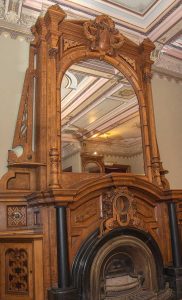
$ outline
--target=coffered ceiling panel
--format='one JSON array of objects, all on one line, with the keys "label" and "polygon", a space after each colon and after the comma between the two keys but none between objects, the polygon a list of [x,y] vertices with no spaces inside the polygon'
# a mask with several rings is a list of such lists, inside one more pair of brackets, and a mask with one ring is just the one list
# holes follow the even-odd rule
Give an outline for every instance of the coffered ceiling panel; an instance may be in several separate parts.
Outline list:
[{"label": "coffered ceiling panel", "polygon": [[182,50],[182,32],[178,37],[171,42],[171,45],[176,48],[180,50]]},{"label": "coffered ceiling panel", "polygon": [[106,0],[105,2],[118,5],[120,8],[124,8],[129,10],[135,13],[141,14],[141,15],[145,14],[148,10],[152,8],[154,4],[155,4],[160,1],[158,0],[139,0],[135,1],[121,0]]}]

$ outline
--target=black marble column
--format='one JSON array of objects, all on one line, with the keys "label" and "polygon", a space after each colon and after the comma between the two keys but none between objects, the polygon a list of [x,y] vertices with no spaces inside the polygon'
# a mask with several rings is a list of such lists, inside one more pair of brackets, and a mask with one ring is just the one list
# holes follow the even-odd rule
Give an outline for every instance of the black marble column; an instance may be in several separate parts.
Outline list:
[{"label": "black marble column", "polygon": [[169,220],[170,224],[171,240],[172,251],[173,259],[173,264],[175,268],[178,268],[182,266],[181,253],[179,237],[179,232],[177,220],[176,210],[176,206],[174,202],[169,202],[168,204]]},{"label": "black marble column", "polygon": [[77,289],[76,289],[71,286],[71,282],[68,255],[68,243],[67,224],[66,207],[62,206],[58,206],[60,207],[56,207],[57,229],[57,250],[58,272],[58,288],[52,288],[48,290],[48,299],[51,300],[79,300],[78,292]]},{"label": "black marble column", "polygon": [[61,288],[66,288],[70,286],[70,276],[69,272],[68,253],[68,243],[67,226],[66,211],[66,207],[60,206],[61,207],[56,207],[57,225],[57,239],[58,267],[58,287]]},{"label": "black marble column", "polygon": [[175,299],[182,299],[182,257],[181,255],[182,249],[180,249],[179,231],[178,226],[176,211],[176,207],[175,202],[170,201],[168,204],[169,219],[171,236],[172,257],[173,259],[173,266],[172,266],[165,268],[165,273],[170,284],[170,287],[175,291],[176,297]]}]

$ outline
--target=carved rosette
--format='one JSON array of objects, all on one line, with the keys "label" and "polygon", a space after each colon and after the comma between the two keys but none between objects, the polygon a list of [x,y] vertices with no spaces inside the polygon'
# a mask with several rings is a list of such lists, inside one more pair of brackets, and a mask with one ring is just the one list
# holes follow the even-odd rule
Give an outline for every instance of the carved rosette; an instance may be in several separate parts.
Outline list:
[{"label": "carved rosette", "polygon": [[58,51],[58,49],[56,48],[50,48],[48,51],[49,57],[52,58],[56,58]]},{"label": "carved rosette", "polygon": [[120,187],[118,188],[108,192],[104,195],[103,194],[102,205],[102,215],[103,221],[101,222],[100,231],[100,236],[104,235],[103,234],[108,232],[115,228],[119,227],[132,226],[145,231],[148,231],[147,225],[145,223],[140,217],[137,211],[137,208],[136,201],[133,196],[129,191],[127,187]]},{"label": "carved rosette", "polygon": [[115,24],[113,20],[111,18],[106,15],[100,15],[102,16],[97,16],[95,20],[91,20],[87,22],[85,22],[83,26],[84,28],[84,33],[86,37],[89,41],[89,44],[90,50],[94,51],[94,50],[98,51],[102,54],[115,55],[122,46],[124,42],[124,36],[115,28]]},{"label": "carved rosette", "polygon": [[143,76],[143,80],[148,83],[150,83],[153,75],[151,70],[148,70],[148,69],[144,71]]},{"label": "carved rosette", "polygon": [[25,226],[27,225],[27,206],[23,205],[17,205],[19,206],[11,205],[9,206],[7,206],[7,223],[8,227]]}]

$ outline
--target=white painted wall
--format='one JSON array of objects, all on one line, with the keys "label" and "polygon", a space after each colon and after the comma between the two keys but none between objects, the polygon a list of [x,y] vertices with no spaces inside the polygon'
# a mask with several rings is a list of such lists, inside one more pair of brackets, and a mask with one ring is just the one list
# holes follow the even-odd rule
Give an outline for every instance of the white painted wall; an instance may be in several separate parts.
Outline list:
[{"label": "white painted wall", "polygon": [[[9,36],[1,35],[0,38],[0,115],[0,178],[6,171],[8,149],[11,149],[12,142],[21,94],[24,76],[28,63],[29,44],[24,41],[11,39]],[[164,167],[170,171],[168,178],[173,189],[182,188],[182,95],[182,85],[173,81],[172,81],[154,77],[152,81],[157,132],[159,148]],[[133,164],[133,171],[139,170],[137,164],[141,164],[138,159]]]},{"label": "white painted wall", "polygon": [[163,167],[169,171],[169,174],[165,177],[167,177],[170,183],[171,188],[176,189],[182,189],[182,84],[178,83],[173,80],[169,80],[160,78],[158,76],[154,76],[152,80],[153,94],[155,114],[157,135],[160,154],[163,162]]},{"label": "white painted wall", "polygon": [[143,175],[144,173],[144,169],[143,154],[142,154],[127,158],[111,155],[105,155],[104,157],[104,161],[106,164],[109,163],[117,164],[130,165],[132,173],[137,174]]},{"label": "white painted wall", "polygon": [[71,166],[72,168],[72,172],[81,172],[81,161],[80,152],[77,152],[73,154],[66,158],[62,160],[62,169],[65,169]]},{"label": "white painted wall", "polygon": [[20,40],[15,40],[11,38],[7,35],[4,34],[0,36],[0,178],[6,171],[8,149],[11,149],[16,121],[20,100],[25,72],[28,64],[28,59],[29,45],[27,42]]}]

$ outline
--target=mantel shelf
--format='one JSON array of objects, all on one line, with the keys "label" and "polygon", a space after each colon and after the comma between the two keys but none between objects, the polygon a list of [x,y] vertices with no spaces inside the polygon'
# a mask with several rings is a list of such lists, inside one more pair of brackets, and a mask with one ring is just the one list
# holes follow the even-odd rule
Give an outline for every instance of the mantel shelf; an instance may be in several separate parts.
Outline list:
[{"label": "mantel shelf", "polygon": [[9,162],[8,167],[12,167],[25,168],[36,168],[42,166],[46,166],[46,165],[45,163],[33,162],[13,162],[15,163],[10,163]]}]

